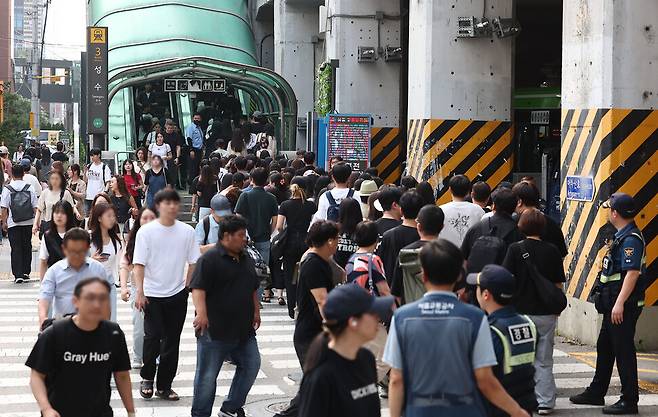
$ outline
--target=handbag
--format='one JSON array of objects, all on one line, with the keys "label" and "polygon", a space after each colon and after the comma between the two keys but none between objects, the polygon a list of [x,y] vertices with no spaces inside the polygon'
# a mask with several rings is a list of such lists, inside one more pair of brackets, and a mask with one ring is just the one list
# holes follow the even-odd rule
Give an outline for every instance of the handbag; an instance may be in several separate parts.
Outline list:
[{"label": "handbag", "polygon": [[520,242],[521,255],[527,268],[530,278],[531,285],[534,285],[540,301],[543,307],[552,315],[558,315],[567,307],[567,299],[563,291],[556,287],[554,283],[545,278],[530,259],[530,256],[524,242]]},{"label": "handbag", "polygon": [[288,231],[287,227],[273,237],[271,242],[270,255],[271,259],[277,260],[283,258],[284,250],[286,246],[288,238]]}]

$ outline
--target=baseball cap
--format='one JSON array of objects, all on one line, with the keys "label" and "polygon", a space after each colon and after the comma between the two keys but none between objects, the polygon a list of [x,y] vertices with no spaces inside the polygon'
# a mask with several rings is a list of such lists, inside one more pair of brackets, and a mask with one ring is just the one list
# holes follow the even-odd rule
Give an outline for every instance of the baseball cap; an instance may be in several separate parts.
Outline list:
[{"label": "baseball cap", "polygon": [[212,197],[210,203],[210,207],[216,215],[221,217],[228,216],[232,214],[231,206],[230,202],[226,196],[217,194]]},{"label": "baseball cap", "polygon": [[8,154],[9,152],[7,147],[5,146],[0,146],[0,154]]},{"label": "baseball cap", "polygon": [[389,296],[375,297],[363,288],[356,284],[351,283],[339,286],[328,293],[323,310],[325,321],[336,321],[338,322],[346,320],[350,317],[357,316],[364,313],[376,313],[382,321],[387,321],[392,314],[392,308],[394,301],[394,296]]},{"label": "baseball cap", "polygon": [[20,165],[23,166],[25,168],[29,168],[31,166],[31,162],[29,158],[23,158],[22,160],[21,158]]},{"label": "baseball cap", "polygon": [[466,282],[471,285],[475,285],[487,290],[500,297],[506,299],[511,299],[514,294],[516,286],[516,281],[514,275],[505,268],[501,266],[493,264],[489,264],[484,267],[480,273],[471,273],[467,275]]},{"label": "baseball cap", "polygon": [[622,217],[628,218],[633,217],[636,213],[636,208],[635,203],[633,199],[629,194],[618,192],[611,195],[609,199],[603,203],[602,208],[610,208],[616,211],[622,215]]}]

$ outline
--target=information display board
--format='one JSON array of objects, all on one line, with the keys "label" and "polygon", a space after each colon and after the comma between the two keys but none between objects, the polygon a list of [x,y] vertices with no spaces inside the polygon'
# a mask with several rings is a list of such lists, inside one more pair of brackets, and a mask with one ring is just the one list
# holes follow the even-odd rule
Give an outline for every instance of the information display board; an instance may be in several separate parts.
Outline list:
[{"label": "information display board", "polygon": [[368,168],[370,159],[371,123],[371,116],[362,114],[330,114],[327,118],[326,167],[329,168],[329,162],[333,156],[341,156],[345,162],[350,164],[354,170],[362,171]]},{"label": "information display board", "polygon": [[589,176],[567,176],[566,180],[567,192],[567,200],[584,201],[593,201],[595,189],[593,177]]},{"label": "information display board", "polygon": [[226,92],[226,79],[194,79],[186,78],[184,79],[165,79],[164,86],[164,92],[211,92],[222,93]]},{"label": "information display board", "polygon": [[87,105],[87,133],[92,134],[108,134],[108,67],[108,27],[87,27],[87,61],[85,70],[87,83],[87,97],[86,101]]}]

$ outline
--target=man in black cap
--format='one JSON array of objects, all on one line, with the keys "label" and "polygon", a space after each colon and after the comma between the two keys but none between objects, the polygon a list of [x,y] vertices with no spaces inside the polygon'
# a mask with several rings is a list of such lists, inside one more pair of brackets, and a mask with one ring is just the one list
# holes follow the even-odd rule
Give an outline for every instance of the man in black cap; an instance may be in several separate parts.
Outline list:
[{"label": "man in black cap", "polygon": [[[535,370],[533,365],[537,338],[537,333],[534,323],[526,316],[519,315],[511,303],[515,292],[516,282],[515,277],[508,270],[501,266],[491,264],[484,267],[480,273],[469,274],[466,279],[467,283],[476,287],[476,294],[480,306],[488,315],[488,320],[492,335],[492,341],[498,364],[493,367],[494,374],[512,398],[518,402],[520,406],[531,414],[536,410],[538,405],[534,389],[535,385],[534,378]],[[491,405],[491,416],[496,417],[508,416],[505,412]]]},{"label": "man in black cap", "polygon": [[646,271],[645,260],[645,244],[641,232],[634,222],[634,217],[637,213],[633,198],[627,194],[618,192],[613,194],[601,207],[610,209],[608,220],[617,230],[613,240],[608,245],[608,251],[603,260],[600,282],[595,291],[597,295],[595,304],[598,312],[603,314],[603,321],[597,343],[597,357],[596,370],[592,383],[583,393],[570,397],[570,401],[575,404],[604,405],[604,397],[608,389],[615,360],[622,387],[621,399],[616,403],[603,408],[603,414],[625,415],[638,413],[637,404],[639,400],[637,361],[634,340],[636,325],[644,304],[644,287],[641,277]]}]

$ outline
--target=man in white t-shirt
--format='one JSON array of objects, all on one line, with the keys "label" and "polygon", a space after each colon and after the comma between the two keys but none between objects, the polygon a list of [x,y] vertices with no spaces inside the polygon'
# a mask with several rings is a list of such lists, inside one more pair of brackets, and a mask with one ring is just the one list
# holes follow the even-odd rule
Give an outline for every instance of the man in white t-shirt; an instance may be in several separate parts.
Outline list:
[{"label": "man in white t-shirt", "polygon": [[343,199],[348,198],[352,198],[360,202],[360,195],[358,191],[348,188],[347,183],[352,172],[351,165],[341,162],[334,165],[331,170],[332,178],[335,184],[334,188],[322,194],[318,201],[318,209],[312,219],[311,224],[321,220],[325,220],[338,221],[338,207]]},{"label": "man in white t-shirt", "polygon": [[32,185],[34,190],[37,198],[41,196],[42,186],[36,176],[30,174],[31,163],[30,159],[25,158],[20,161],[20,164],[23,168],[24,172],[23,181]]},{"label": "man in white t-shirt", "polygon": [[438,237],[448,240],[460,248],[468,229],[478,222],[484,214],[484,210],[479,206],[473,203],[466,201],[465,199],[471,191],[471,181],[464,175],[454,175],[449,182],[449,188],[452,195],[452,202],[444,204],[440,206],[445,215],[444,226]]},{"label": "man in white t-shirt", "polygon": [[[163,189],[155,195],[154,203],[160,217],[144,226],[137,232],[133,261],[134,267],[133,276],[137,290],[135,301],[135,306],[144,312],[144,331],[143,364],[140,374],[143,380],[140,387],[141,395],[147,399],[153,395],[173,401],[179,397],[171,388],[178,366],[180,338],[187,311],[188,288],[200,251],[195,239],[195,233],[192,227],[176,219],[179,213],[180,197],[177,192],[171,189]],[[156,359],[159,355],[160,360],[157,370],[157,386],[155,390],[153,384],[156,374]],[[186,278],[184,269],[188,265]]]},{"label": "man in white t-shirt", "polygon": [[101,150],[97,148],[94,148],[90,150],[91,165],[90,163],[87,169],[85,175],[87,186],[85,200],[85,207],[88,213],[90,211],[93,200],[97,194],[104,192],[112,176],[111,170],[101,159]]}]

